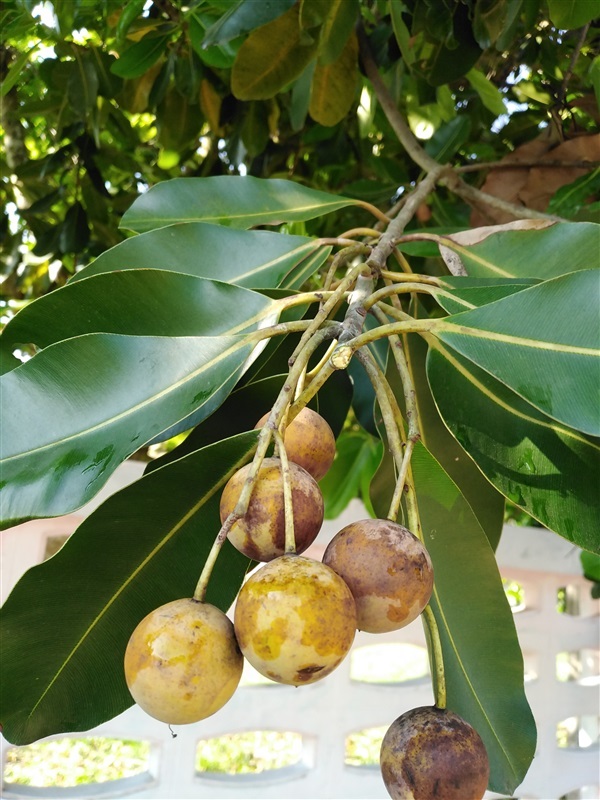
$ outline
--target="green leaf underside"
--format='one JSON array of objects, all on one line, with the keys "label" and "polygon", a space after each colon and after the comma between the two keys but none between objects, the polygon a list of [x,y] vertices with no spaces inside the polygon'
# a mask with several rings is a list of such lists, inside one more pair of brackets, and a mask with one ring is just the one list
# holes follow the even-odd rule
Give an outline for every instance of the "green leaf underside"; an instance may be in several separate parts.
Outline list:
[{"label": "green leaf underside", "polygon": [[[426,362],[428,350],[427,344],[421,337],[407,336],[405,340],[405,352],[416,389],[416,400],[419,413],[422,443],[443,468],[452,480],[460,486],[462,494],[470,506],[493,549],[497,547],[502,532],[505,502],[503,497],[489,482],[449,432],[437,409],[429,387],[426,371]],[[398,398],[403,404],[403,393],[396,371],[388,369],[388,376]],[[424,316],[420,309],[419,316]]]},{"label": "green leaf underside", "polygon": [[358,75],[358,41],[356,35],[352,34],[348,39],[344,49],[336,60],[327,64],[317,64],[313,77],[309,107],[309,113],[314,120],[325,126],[334,126],[346,117],[355,99]]},{"label": "green leaf underside", "polygon": [[172,271],[236,284],[249,288],[261,288],[280,285],[287,275],[309,256],[321,252],[325,260],[328,248],[320,248],[319,241],[300,236],[289,236],[267,231],[246,231],[198,222],[190,222],[171,225],[144,233],[126,240],[101,254],[96,260],[71,278],[70,283],[97,274],[119,270],[150,268]]},{"label": "green leaf underside", "polygon": [[[113,496],[89,516],[55,556],[25,573],[3,606],[0,624],[3,645],[1,657],[3,735],[12,743],[22,745],[52,734],[89,729],[117,715],[133,704],[124,680],[123,657],[128,638],[139,621],[154,608],[179,597],[191,597],[209,550],[219,529],[219,491],[230,475],[250,459],[258,436],[253,431],[221,442],[153,472]],[[206,600],[225,611],[234,601],[250,561],[226,542],[214,568]]]},{"label": "green leaf underside", "polygon": [[98,491],[118,465],[134,451],[180,420],[201,409],[208,415],[222,402],[232,388],[251,349],[244,336],[198,337],[138,337],[109,334],[89,334],[52,345],[18,368],[2,376],[0,388],[4,403],[13,410],[3,427],[0,464],[3,482],[0,495],[4,527],[27,519],[64,514],[82,505]]},{"label": "green leaf underside", "polygon": [[100,274],[65,286],[27,306],[8,323],[0,338],[16,343],[34,342],[40,348],[61,340],[89,333],[110,333],[140,336],[165,336],[174,337],[231,335],[249,330],[275,310],[275,303],[265,296],[238,286],[168,271],[141,269]]},{"label": "green leaf underside", "polygon": [[157,184],[136,200],[121,220],[121,227],[140,233],[175,223],[188,222],[210,222],[233,228],[246,229],[257,225],[274,224],[292,221],[305,221],[356,203],[357,201],[308,188],[297,183],[282,179],[263,180],[248,176],[214,176],[206,178],[177,178]]},{"label": "green leaf underside", "polygon": [[[455,314],[491,303],[509,296],[533,285],[534,281],[529,280],[521,282],[517,282],[513,279],[502,280],[498,279],[493,284],[485,282],[482,286],[473,285],[471,279],[465,278],[454,278],[453,282],[455,287],[451,290],[446,289],[435,292],[435,300],[450,314]],[[469,285],[463,286],[459,281],[466,280]],[[448,279],[444,277],[444,282],[449,283]]]},{"label": "green leaf underside", "polygon": [[[545,414],[571,427],[594,436],[600,435],[600,328],[598,322],[600,287],[600,271],[590,270],[572,273],[550,280],[503,299],[440,321],[434,335],[497,378]],[[567,313],[567,308],[577,308],[577,314]]]},{"label": "green leaf underside", "polygon": [[468,275],[475,277],[530,277],[544,280],[562,275],[567,271],[590,269],[597,266],[600,243],[600,225],[586,222],[556,224],[537,230],[501,231],[490,235],[481,242],[473,245],[459,245],[446,238],[442,243],[460,255]]},{"label": "green leaf underside", "polygon": [[600,548],[600,508],[598,504],[598,476],[600,472],[600,443],[566,427],[545,416],[493,377],[439,343],[435,343],[428,356],[427,372],[434,398],[446,425],[490,481],[507,497],[552,530],[581,547],[598,552]]},{"label": "green leaf underside", "polygon": [[491,767],[489,786],[493,791],[511,793],[522,781],[530,765],[536,742],[535,724],[523,688],[523,662],[511,611],[506,600],[493,552],[469,505],[441,466],[421,444],[416,445],[411,463],[417,494],[425,544],[431,555],[434,566],[435,582],[431,604],[439,628],[444,661],[449,707],[472,724],[484,740]]}]

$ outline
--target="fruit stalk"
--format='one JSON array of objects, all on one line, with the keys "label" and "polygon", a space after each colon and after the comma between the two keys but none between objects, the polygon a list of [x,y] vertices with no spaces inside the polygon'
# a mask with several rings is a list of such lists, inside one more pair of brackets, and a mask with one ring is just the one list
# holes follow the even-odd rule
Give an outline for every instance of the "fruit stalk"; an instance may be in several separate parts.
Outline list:
[{"label": "fruit stalk", "polygon": [[285,543],[284,547],[286,555],[296,553],[296,548],[294,528],[294,518],[293,507],[292,488],[289,463],[283,437],[279,431],[275,431],[274,435],[278,449],[279,457],[281,461],[281,469],[283,488],[284,511],[285,527]]}]

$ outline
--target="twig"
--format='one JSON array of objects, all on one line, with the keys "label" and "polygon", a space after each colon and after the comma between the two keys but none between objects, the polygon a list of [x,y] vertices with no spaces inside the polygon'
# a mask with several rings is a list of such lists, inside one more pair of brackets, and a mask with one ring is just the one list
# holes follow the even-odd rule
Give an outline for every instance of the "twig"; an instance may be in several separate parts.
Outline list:
[{"label": "twig", "polygon": [[285,539],[284,550],[286,554],[296,552],[294,526],[293,501],[290,468],[283,436],[276,430],[274,434],[278,447],[279,457],[281,461],[281,469],[283,488],[284,511],[285,531]]},{"label": "twig", "polygon": [[412,161],[429,175],[436,174],[439,183],[474,206],[484,205],[505,212],[516,218],[543,218],[562,222],[562,218],[529,209],[509,202],[481,191],[463,181],[458,173],[450,165],[442,165],[434,159],[421,147],[398,108],[380,74],[371,53],[365,33],[361,30],[359,36],[361,55],[365,71],[372,85],[379,103],[396,135]]},{"label": "twig", "polygon": [[593,167],[600,165],[600,161],[594,160],[580,160],[572,161],[556,159],[543,160],[539,159],[516,160],[512,161],[504,160],[489,162],[481,162],[454,167],[457,173],[467,173],[485,170],[518,169],[529,169],[533,167],[568,168],[590,169]]}]

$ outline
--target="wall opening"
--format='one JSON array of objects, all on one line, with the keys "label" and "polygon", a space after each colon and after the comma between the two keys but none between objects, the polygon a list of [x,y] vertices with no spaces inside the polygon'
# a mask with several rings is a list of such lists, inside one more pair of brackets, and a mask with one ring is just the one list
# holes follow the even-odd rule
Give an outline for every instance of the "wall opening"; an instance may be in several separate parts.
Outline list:
[{"label": "wall opening", "polygon": [[348,735],[345,740],[345,754],[344,761],[347,766],[364,768],[369,767],[379,766],[379,761],[381,745],[384,736],[390,725],[386,725],[359,730]]},{"label": "wall opening", "polygon": [[350,676],[352,681],[367,683],[392,684],[426,679],[429,675],[429,661],[426,647],[405,643],[384,643],[355,648],[351,653]]},{"label": "wall opening", "polygon": [[147,783],[152,783],[154,779],[149,770],[151,746],[148,741],[94,737],[90,738],[70,738],[66,737],[19,747],[13,747],[7,751],[3,777],[3,786],[15,795],[19,795],[19,787],[37,787],[40,791],[39,796],[43,796],[43,789],[63,789],[89,787],[89,794],[115,793],[118,784],[124,791],[134,782],[139,788]]},{"label": "wall opening", "polygon": [[201,777],[258,776],[267,773],[273,774],[281,770],[310,768],[311,764],[310,752],[301,733],[289,731],[256,730],[228,734],[208,739],[199,740],[196,749],[195,767],[197,775]]},{"label": "wall opening", "polygon": [[556,727],[556,736],[557,746],[562,749],[573,749],[580,750],[598,746],[600,729],[600,716],[594,715],[581,715],[567,718],[559,722]]}]

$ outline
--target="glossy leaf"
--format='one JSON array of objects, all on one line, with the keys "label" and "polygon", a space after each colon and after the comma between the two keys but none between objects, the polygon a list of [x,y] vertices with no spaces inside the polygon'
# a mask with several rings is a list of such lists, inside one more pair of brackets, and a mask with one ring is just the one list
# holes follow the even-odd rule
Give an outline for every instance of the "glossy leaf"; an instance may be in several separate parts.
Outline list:
[{"label": "glossy leaf", "polygon": [[94,496],[117,466],[134,451],[177,422],[200,410],[207,416],[220,404],[230,391],[251,348],[243,336],[199,337],[139,337],[108,334],[88,334],[51,345],[29,361],[0,377],[3,402],[12,412],[3,422],[0,465],[3,479],[0,495],[4,527],[30,518],[55,516],[74,510]]},{"label": "glossy leaf", "polygon": [[273,302],[263,295],[232,285],[167,271],[143,269],[104,273],[67,285],[23,308],[7,325],[1,335],[2,342],[33,343],[41,348],[61,340],[88,333],[114,333],[141,336],[214,336],[240,333],[253,327],[275,310]]},{"label": "glossy leaf", "polygon": [[390,13],[395,37],[404,61],[407,66],[411,66],[416,59],[416,55],[410,41],[411,37],[410,32],[402,17],[402,13],[408,10],[403,0],[390,0]]},{"label": "glossy leaf", "polygon": [[[493,549],[497,547],[502,531],[504,512],[504,498],[483,475],[478,467],[449,432],[436,406],[427,380],[426,367],[428,348],[424,340],[415,336],[406,336],[405,341],[405,351],[416,389],[416,401],[419,414],[422,443],[455,483],[459,486],[462,494],[470,506],[479,524],[484,531]],[[403,394],[396,371],[388,367],[388,377],[403,408]],[[450,395],[450,401],[454,403],[459,395]]]},{"label": "glossy leaf", "polygon": [[354,200],[311,189],[290,181],[281,179],[263,180],[248,176],[215,176],[206,178],[178,178],[157,184],[137,199],[122,218],[121,227],[140,233],[180,222],[210,222],[233,228],[246,229],[257,225],[276,224],[287,221],[304,221],[355,204]]},{"label": "glossy leaf", "polygon": [[422,445],[417,444],[411,462],[425,544],[433,560],[435,580],[431,604],[440,633],[447,687],[448,707],[472,724],[483,739],[490,761],[490,787],[493,791],[511,793],[523,780],[534,754],[536,739],[535,723],[523,689],[523,661],[510,608],[507,601],[492,549],[472,510],[453,481]]},{"label": "glossy leaf", "polygon": [[[319,253],[324,261],[330,249],[320,247],[318,240],[297,236],[284,236],[270,231],[242,231],[200,222],[189,222],[159,228],[125,240],[101,255],[72,278],[71,282],[94,275],[112,271],[145,268],[161,269],[223,281],[251,288],[267,288],[281,285],[289,273],[302,265],[307,256]],[[316,262],[315,271],[321,265]]]},{"label": "glossy leaf", "polygon": [[440,343],[434,343],[427,358],[427,373],[436,404],[448,428],[486,476],[503,494],[544,525],[575,544],[589,550],[600,551],[600,508],[598,504],[598,476],[600,472],[600,442],[560,424],[541,413],[493,377]]},{"label": "glossy leaf", "polygon": [[571,271],[589,269],[597,265],[600,242],[600,225],[592,223],[557,223],[538,230],[506,230],[491,234],[477,244],[466,246],[445,238],[443,244],[459,255],[468,275],[473,277],[530,278],[547,279],[564,274],[566,270]]},{"label": "glossy leaf", "polygon": [[[219,490],[233,473],[251,458],[257,434],[249,433],[219,443],[146,476],[108,499],[81,524],[62,549],[52,558],[28,571],[20,580],[3,606],[0,625],[3,644],[0,671],[3,686],[2,733],[11,743],[21,745],[52,734],[89,729],[117,715],[134,703],[124,681],[123,658],[128,638],[139,621],[153,609],[174,599],[192,595],[204,561],[219,529]],[[250,561],[226,541],[208,586],[207,600],[226,611],[236,596]]]},{"label": "glossy leaf", "polygon": [[284,13],[294,4],[295,0],[261,0],[260,4],[252,0],[241,0],[234,5],[206,31],[202,45],[206,48],[214,44],[220,44],[231,40],[242,34],[247,33],[271,21]]},{"label": "glossy leaf", "polygon": [[298,78],[317,52],[317,43],[315,39],[303,36],[299,22],[299,8],[297,3],[280,17],[253,31],[241,46],[232,70],[231,79],[231,88],[235,97],[241,100],[270,99],[287,84]]},{"label": "glossy leaf", "polygon": [[140,41],[133,44],[111,65],[111,72],[119,77],[128,78],[138,78],[145,74],[149,68],[153,66],[165,51],[170,35],[155,35],[149,34]]},{"label": "glossy leaf", "polygon": [[537,283],[531,279],[476,279],[465,277],[447,276],[442,280],[446,288],[435,292],[434,296],[438,303],[450,314],[454,314],[487,304],[511,295]]},{"label": "glossy leaf", "polygon": [[593,0],[548,0],[548,8],[551,21],[556,27],[568,30],[579,28],[591,21],[598,16],[598,10]]},{"label": "glossy leaf", "polygon": [[600,435],[600,330],[599,324],[600,270],[576,272],[547,281],[490,304],[441,320],[434,334],[448,345],[494,376],[545,414],[573,428],[595,436]]},{"label": "glossy leaf", "polygon": [[358,41],[355,33],[348,38],[344,48],[337,59],[326,64],[317,63],[313,77],[309,107],[309,113],[314,120],[325,126],[334,126],[346,117],[355,99],[358,77]]}]

